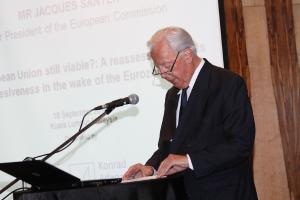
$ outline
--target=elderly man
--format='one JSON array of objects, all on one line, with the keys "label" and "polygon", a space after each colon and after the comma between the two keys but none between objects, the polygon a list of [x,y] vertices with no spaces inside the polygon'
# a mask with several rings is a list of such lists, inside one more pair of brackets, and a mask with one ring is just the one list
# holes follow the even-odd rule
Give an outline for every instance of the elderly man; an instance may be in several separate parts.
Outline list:
[{"label": "elderly man", "polygon": [[150,55],[154,62],[153,75],[159,75],[174,85],[168,90],[165,100],[165,109],[159,138],[158,149],[144,165],[136,164],[130,167],[123,177],[123,180],[156,174],[160,177],[173,174],[179,172],[183,172],[185,188],[190,199],[201,200],[253,200],[257,198],[252,171],[252,154],[255,132],[255,126],[251,106],[244,81],[237,75],[227,70],[214,66],[205,59],[198,56],[196,50],[195,45],[190,35],[184,29],[176,27],[167,27],[156,32],[149,41]]}]

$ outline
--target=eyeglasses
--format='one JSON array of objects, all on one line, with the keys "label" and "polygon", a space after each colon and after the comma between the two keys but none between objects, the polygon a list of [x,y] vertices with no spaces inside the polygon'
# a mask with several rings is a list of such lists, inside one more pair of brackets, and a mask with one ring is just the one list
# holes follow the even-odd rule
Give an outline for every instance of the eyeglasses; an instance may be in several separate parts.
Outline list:
[{"label": "eyeglasses", "polygon": [[[174,61],[172,65],[170,66],[172,67],[165,67],[163,66],[159,67],[155,66],[155,65],[154,63],[152,74],[155,75],[161,75],[163,74],[172,72],[172,71],[174,67],[180,52],[182,51],[178,51],[178,52]],[[168,69],[166,71],[162,72],[161,73],[160,68],[163,68]]]}]

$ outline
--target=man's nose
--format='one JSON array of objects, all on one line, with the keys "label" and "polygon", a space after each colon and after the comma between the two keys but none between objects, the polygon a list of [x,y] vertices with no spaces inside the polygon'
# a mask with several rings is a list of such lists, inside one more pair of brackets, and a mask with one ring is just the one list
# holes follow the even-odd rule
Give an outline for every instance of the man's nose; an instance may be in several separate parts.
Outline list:
[{"label": "man's nose", "polygon": [[168,73],[169,69],[169,67],[161,66],[160,68],[160,72],[163,73]]},{"label": "man's nose", "polygon": [[164,79],[169,80],[170,78],[170,73],[166,71],[166,72],[161,74],[161,77]]}]

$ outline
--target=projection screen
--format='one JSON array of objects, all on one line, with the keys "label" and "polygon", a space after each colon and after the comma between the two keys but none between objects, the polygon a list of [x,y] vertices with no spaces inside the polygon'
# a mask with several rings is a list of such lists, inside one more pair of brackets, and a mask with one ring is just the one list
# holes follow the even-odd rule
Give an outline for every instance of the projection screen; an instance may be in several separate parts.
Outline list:
[{"label": "projection screen", "polygon": [[[223,67],[223,58],[219,11],[219,5],[217,0],[108,0],[49,0],[37,1],[1,0],[0,5],[0,117],[1,148],[0,162],[20,161],[27,157],[32,157],[49,152],[77,132],[83,115],[92,108],[131,94],[137,94],[140,100],[138,104],[119,107],[84,133],[68,148],[50,158],[48,162],[84,180],[121,177],[129,166],[137,162],[144,163],[156,149],[163,112],[165,93],[171,85],[160,78],[152,75],[152,63],[148,56],[147,42],[153,33],[166,26],[180,26],[190,32],[196,43],[199,56],[206,58],[214,64]],[[0,172],[1,188],[14,178]],[[100,115],[104,111],[95,111],[87,116],[84,125]]]}]

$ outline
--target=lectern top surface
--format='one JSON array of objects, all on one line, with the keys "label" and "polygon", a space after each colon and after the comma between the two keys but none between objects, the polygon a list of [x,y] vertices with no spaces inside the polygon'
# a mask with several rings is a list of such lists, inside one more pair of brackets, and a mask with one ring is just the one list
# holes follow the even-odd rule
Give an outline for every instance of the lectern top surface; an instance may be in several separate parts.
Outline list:
[{"label": "lectern top surface", "polygon": [[67,187],[71,187],[77,185],[81,183],[80,179],[54,166],[43,161],[37,160],[32,160],[30,161],[14,162],[4,163],[0,163],[0,170],[14,177],[32,185],[32,186],[40,188],[49,188],[59,186]]}]

